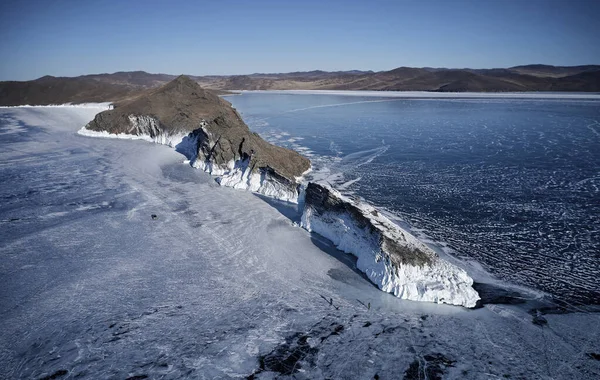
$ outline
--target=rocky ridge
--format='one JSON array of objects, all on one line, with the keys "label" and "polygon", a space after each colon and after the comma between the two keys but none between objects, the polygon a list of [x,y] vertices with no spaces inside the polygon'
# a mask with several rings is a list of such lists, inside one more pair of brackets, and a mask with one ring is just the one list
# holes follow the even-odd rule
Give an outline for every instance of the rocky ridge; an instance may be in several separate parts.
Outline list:
[{"label": "rocky ridge", "polygon": [[399,227],[371,206],[360,201],[347,198],[332,188],[311,182],[306,186],[301,226],[307,230],[315,232],[329,239],[341,250],[357,257],[357,268],[366,274],[368,278],[382,290],[403,299],[458,305],[471,308],[476,307],[480,298],[478,294],[473,288],[473,280],[464,270],[439,257],[439,255],[412,235]]}]

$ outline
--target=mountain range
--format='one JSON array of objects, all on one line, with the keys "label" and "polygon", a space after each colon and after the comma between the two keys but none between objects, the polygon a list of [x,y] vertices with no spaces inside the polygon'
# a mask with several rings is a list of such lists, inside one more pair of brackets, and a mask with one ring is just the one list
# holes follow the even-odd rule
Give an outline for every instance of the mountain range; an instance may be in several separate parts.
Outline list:
[{"label": "mountain range", "polygon": [[[247,75],[201,76],[188,76],[203,87],[219,92],[241,90],[351,90],[396,91],[465,92],[536,92],[543,91],[562,92],[600,92],[600,65],[570,66],[556,66],[536,64],[506,68],[486,69],[473,69],[421,68],[401,67],[391,70],[378,72],[357,70],[328,72],[319,70],[303,72],[279,73],[258,73]],[[177,75],[163,74],[153,74],[142,71],[108,73],[72,77],[58,77],[46,76],[30,81],[0,81],[0,105],[80,103],[85,102],[122,101],[138,96],[145,91],[155,88],[175,79]]]}]

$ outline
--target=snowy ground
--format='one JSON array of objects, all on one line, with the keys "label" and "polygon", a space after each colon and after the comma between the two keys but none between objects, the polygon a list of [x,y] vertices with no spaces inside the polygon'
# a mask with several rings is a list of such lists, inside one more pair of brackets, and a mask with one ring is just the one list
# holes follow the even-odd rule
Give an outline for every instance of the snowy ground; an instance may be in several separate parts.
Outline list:
[{"label": "snowy ground", "polygon": [[536,325],[528,311],[537,304],[533,301],[517,305],[490,305],[478,310],[400,300],[377,289],[355,270],[351,257],[333,249],[329,243],[291,224],[297,217],[293,208],[245,192],[218,186],[209,175],[182,163],[183,157],[170,148],[141,141],[98,139],[76,135],[76,131],[88,122],[100,108],[48,107],[0,109],[0,322],[0,378],[166,378],[269,378],[290,376],[296,378],[465,379],[508,378],[571,379],[598,378],[600,370],[600,313],[544,314],[547,324]]}]

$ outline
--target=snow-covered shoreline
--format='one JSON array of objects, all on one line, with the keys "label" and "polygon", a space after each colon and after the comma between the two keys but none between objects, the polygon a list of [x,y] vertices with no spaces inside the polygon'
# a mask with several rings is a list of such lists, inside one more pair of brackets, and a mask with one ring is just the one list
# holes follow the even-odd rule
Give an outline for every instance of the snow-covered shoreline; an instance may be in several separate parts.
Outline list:
[{"label": "snow-covered shoreline", "polygon": [[186,135],[180,134],[174,135],[162,134],[152,137],[148,134],[143,134],[137,135],[121,133],[117,134],[110,133],[106,131],[98,131],[88,130],[85,126],[77,131],[77,134],[88,137],[105,138],[115,139],[132,140],[141,140],[167,146],[174,148],[181,143],[183,139]]},{"label": "snow-covered shoreline", "polygon": [[[296,227],[278,209],[247,192],[233,192],[214,186],[210,177],[181,164],[181,155],[158,145],[83,138],[74,133],[94,115],[95,109],[3,109],[6,119],[25,125],[22,139],[2,135],[6,149],[0,150],[4,182],[0,207],[2,270],[0,278],[0,321],[11,328],[0,329],[0,360],[5,378],[241,378],[401,378],[419,372],[451,379],[511,378],[544,379],[579,379],[599,377],[598,315],[580,310],[564,314],[543,313],[543,325],[532,323],[531,309],[537,304],[487,304],[476,310],[424,302],[408,302],[382,292],[355,270],[351,259],[320,238]],[[10,181],[10,174],[19,174],[18,180]]]},{"label": "snow-covered shoreline", "polygon": [[[146,133],[137,135],[121,133],[115,134],[104,131],[91,131],[84,126],[76,132],[80,135],[88,137],[130,140],[141,140],[171,147],[180,151],[185,150],[186,156],[191,157],[190,163],[194,168],[199,169],[213,176],[218,184],[225,187],[230,187],[241,190],[245,190],[260,194],[291,203],[298,203],[299,189],[295,186],[286,186],[274,178],[272,174],[265,170],[253,171],[249,169],[249,161],[241,159],[229,162],[225,165],[219,166],[210,161],[204,160],[197,157],[196,147],[192,146],[194,137],[189,134],[178,134],[174,135],[159,133],[153,137]],[[303,177],[296,177],[296,181],[300,182]],[[310,169],[302,175],[309,173]]]}]

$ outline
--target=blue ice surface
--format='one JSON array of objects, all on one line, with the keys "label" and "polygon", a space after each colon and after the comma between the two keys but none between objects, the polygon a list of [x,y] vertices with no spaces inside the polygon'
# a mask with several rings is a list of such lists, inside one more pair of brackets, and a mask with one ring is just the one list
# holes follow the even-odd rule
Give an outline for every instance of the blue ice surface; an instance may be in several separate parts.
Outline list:
[{"label": "blue ice surface", "polygon": [[412,99],[313,94],[274,94],[249,92],[227,98],[242,115],[251,128],[272,142],[299,150],[313,160],[317,177],[320,170],[328,173],[324,180],[341,189],[355,194],[407,221],[414,229],[449,247],[459,257],[476,260],[486,269],[502,279],[543,290],[565,301],[579,303],[600,303],[600,186],[600,101],[561,99]]}]

